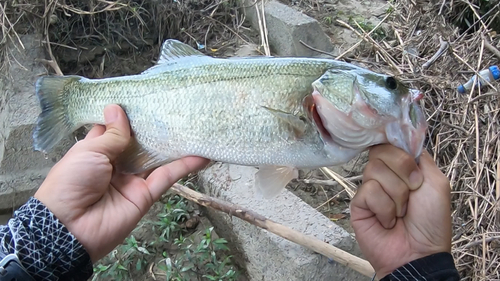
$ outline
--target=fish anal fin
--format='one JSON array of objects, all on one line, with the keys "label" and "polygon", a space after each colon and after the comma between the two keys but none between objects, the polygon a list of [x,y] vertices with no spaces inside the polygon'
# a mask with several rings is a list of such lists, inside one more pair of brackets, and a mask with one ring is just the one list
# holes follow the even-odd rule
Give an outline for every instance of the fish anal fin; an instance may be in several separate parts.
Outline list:
[{"label": "fish anal fin", "polygon": [[278,110],[263,106],[263,107],[275,116],[281,120],[287,123],[292,126],[295,136],[299,138],[304,135],[305,132],[307,128],[307,124],[306,124],[304,119],[299,116],[286,112],[279,110]]},{"label": "fish anal fin", "polygon": [[293,179],[298,178],[298,171],[295,167],[279,166],[264,166],[259,168],[259,171],[255,175],[255,185],[258,195],[266,199],[270,199],[277,196],[279,194],[284,190],[289,182]]},{"label": "fish anal fin", "polygon": [[115,161],[116,165],[115,165],[118,172],[128,174],[136,174],[141,173],[154,168],[158,167],[171,161],[171,160],[161,156],[160,154],[150,151],[139,143],[135,138],[131,138],[129,145],[127,147],[120,155]]}]

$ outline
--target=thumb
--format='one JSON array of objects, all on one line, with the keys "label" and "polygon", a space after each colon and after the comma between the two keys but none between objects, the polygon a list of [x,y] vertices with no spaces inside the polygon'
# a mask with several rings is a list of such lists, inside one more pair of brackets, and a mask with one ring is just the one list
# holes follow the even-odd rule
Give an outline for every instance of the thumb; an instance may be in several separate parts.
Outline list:
[{"label": "thumb", "polygon": [[104,115],[106,130],[102,136],[92,139],[94,150],[107,156],[112,161],[116,159],[120,153],[124,151],[130,141],[131,135],[130,125],[127,116],[121,107],[117,105],[107,105],[104,110]]}]

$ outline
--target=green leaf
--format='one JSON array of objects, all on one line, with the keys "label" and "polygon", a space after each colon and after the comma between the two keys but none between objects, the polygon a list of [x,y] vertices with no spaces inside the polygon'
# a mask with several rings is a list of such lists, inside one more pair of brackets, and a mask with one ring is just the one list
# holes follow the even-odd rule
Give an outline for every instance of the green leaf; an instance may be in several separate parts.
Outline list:
[{"label": "green leaf", "polygon": [[147,255],[151,254],[150,253],[146,248],[142,247],[137,247],[137,249],[138,251]]},{"label": "green leaf", "polygon": [[140,271],[142,267],[142,263],[141,259],[139,259],[136,264],[136,270],[139,271]]},{"label": "green leaf", "polygon": [[179,271],[184,272],[191,270],[194,266],[195,265],[191,265],[184,267]]}]

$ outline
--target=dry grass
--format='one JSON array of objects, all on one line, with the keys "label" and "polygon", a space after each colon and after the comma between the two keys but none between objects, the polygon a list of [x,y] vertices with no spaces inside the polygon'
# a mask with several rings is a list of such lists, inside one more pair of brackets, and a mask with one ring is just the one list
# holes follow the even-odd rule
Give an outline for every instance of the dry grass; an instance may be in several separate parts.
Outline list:
[{"label": "dry grass", "polygon": [[[425,148],[432,153],[437,164],[451,181],[453,226],[453,253],[457,267],[464,280],[499,280],[500,255],[500,217],[498,211],[500,204],[500,125],[499,118],[500,104],[499,83],[495,82],[481,90],[475,89],[462,95],[457,92],[456,88],[460,83],[464,83],[475,73],[492,65],[498,65],[500,57],[495,56],[500,45],[500,38],[491,27],[499,13],[500,4],[494,5],[487,12],[489,16],[480,15],[476,5],[466,1],[435,1],[401,0],[394,4],[391,16],[386,19],[388,37],[383,40],[376,40],[366,35],[370,31],[355,23],[351,24],[338,20],[336,24],[350,29],[361,37],[362,44],[352,51],[350,59],[361,62],[373,70],[396,75],[402,80],[425,93],[425,98],[421,101],[426,113],[430,125]],[[467,12],[453,13],[458,9],[462,11],[468,9],[475,16],[474,25],[467,28],[459,28],[454,24],[460,16],[464,17]],[[427,63],[441,47],[447,44],[448,48],[431,64]]]},{"label": "dry grass", "polygon": [[166,38],[175,38],[198,48],[205,53],[217,56],[233,46],[237,42],[246,42],[251,39],[240,34],[244,18],[238,9],[237,0],[207,0],[161,1],[126,0],[120,1],[96,0],[87,1],[69,0],[62,1],[49,0],[21,0],[17,1],[7,1],[1,5],[3,11],[1,24],[3,38],[12,38],[16,33],[9,30],[14,24],[18,33],[37,31],[45,36],[44,44],[49,55],[56,64],[47,62],[56,73],[77,74],[89,77],[105,77],[138,73],[154,63],[154,59],[158,56],[159,46]]},{"label": "dry grass", "polygon": [[[352,30],[360,39],[359,43],[341,52],[336,58],[359,64],[373,70],[398,76],[402,80],[426,94],[421,102],[430,124],[425,148],[434,155],[434,160],[451,181],[452,199],[453,232],[452,249],[456,264],[463,280],[500,280],[500,213],[500,131],[500,84],[495,82],[482,89],[474,89],[464,94],[459,94],[456,89],[460,83],[464,83],[474,74],[492,65],[499,65],[500,57],[500,29],[500,1],[464,0],[458,1],[400,0],[391,2],[390,16],[379,16],[385,24],[384,30],[387,37],[378,40],[368,34],[373,31],[355,22],[347,22],[337,19],[334,24]],[[303,0],[298,4],[305,12],[319,20],[336,13],[335,8],[320,0]],[[441,49],[441,56],[435,55]],[[311,180],[318,183],[322,181]]]},{"label": "dry grass", "polygon": [[[498,83],[494,83],[482,91],[477,89],[462,95],[455,90],[458,85],[467,81],[474,73],[499,62],[499,58],[485,48],[485,42],[498,47],[500,38],[489,28],[490,22],[479,20],[475,32],[461,34],[459,29],[449,23],[446,13],[453,6],[420,2],[418,7],[413,5],[411,1],[399,1],[395,9],[396,13],[391,24],[399,42],[393,47],[387,48],[406,78],[414,85],[425,92],[426,98],[422,101],[429,117],[430,129],[426,148],[433,153],[436,162],[450,180],[452,188],[453,232],[453,253],[458,268],[464,280],[500,280],[498,251],[500,230],[498,213],[500,193],[500,177],[499,100]],[[440,46],[440,40],[448,42],[449,47],[447,52],[426,70],[422,70],[422,65],[433,56]],[[411,55],[410,48],[416,52],[415,56]]]}]

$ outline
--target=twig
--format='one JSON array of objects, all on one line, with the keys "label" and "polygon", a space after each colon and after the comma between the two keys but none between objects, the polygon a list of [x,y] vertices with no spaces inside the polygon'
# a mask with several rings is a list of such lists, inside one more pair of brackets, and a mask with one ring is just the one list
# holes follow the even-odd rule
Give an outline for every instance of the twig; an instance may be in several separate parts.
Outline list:
[{"label": "twig", "polygon": [[468,103],[469,104],[474,102],[483,98],[494,96],[500,96],[500,93],[498,92],[489,92],[491,93],[487,93],[479,95],[471,99]]},{"label": "twig", "polygon": [[427,69],[441,56],[448,50],[449,44],[446,40],[445,42],[441,37],[439,37],[440,43],[440,47],[436,53],[425,63],[422,65],[422,69]]},{"label": "twig", "polygon": [[354,188],[347,185],[346,182],[351,184],[352,185],[349,181],[346,180],[346,181],[343,180],[340,175],[339,175],[333,171],[325,167],[322,167],[321,169],[324,173],[328,175],[334,179],[341,185],[342,185],[352,200],[355,194]]},{"label": "twig", "polygon": [[[364,40],[372,44],[377,51],[381,53],[383,55],[382,58],[396,71],[397,71],[398,76],[402,74],[402,72],[391,59],[391,57],[374,39],[369,36],[368,37],[361,35],[358,31],[348,24],[341,20],[337,19],[336,21],[345,27],[346,27],[355,33]],[[364,35],[366,33],[357,22],[355,22],[359,29],[363,30]]]},{"label": "twig", "polygon": [[496,173],[496,200],[498,201],[500,197],[500,141],[497,140],[497,154]]},{"label": "twig", "polygon": [[[317,184],[331,186],[335,186],[339,185],[339,182],[335,180],[328,180],[310,179],[302,179],[301,181],[305,183],[312,184]],[[348,181],[357,181],[362,179],[362,175],[357,175],[359,176],[355,176],[347,178],[345,179]]]},{"label": "twig", "polygon": [[491,45],[486,39],[484,43],[486,48],[494,54],[500,59],[500,52],[497,48],[492,45]]},{"label": "twig", "polygon": [[333,200],[338,197],[341,193],[347,191],[344,189],[340,191],[332,197],[321,204],[314,209],[318,210],[319,209]]},{"label": "twig", "polygon": [[369,262],[333,246],[318,239],[304,234],[270,220],[263,216],[252,211],[231,203],[199,193],[187,187],[176,183],[172,186],[171,190],[181,196],[200,205],[220,211],[239,218],[297,244],[305,247],[313,251],[321,254],[366,276],[372,277],[375,273]]},{"label": "twig", "polygon": [[307,44],[301,40],[299,40],[300,43],[305,46],[305,47],[322,54],[329,55],[329,56],[334,57],[334,55],[330,53],[313,47]]},{"label": "twig", "polygon": [[500,236],[493,236],[488,238],[474,241],[470,242],[467,244],[459,248],[468,248],[479,245],[483,243],[483,240],[487,243],[488,243],[494,240],[499,239],[500,239]]},{"label": "twig", "polygon": [[370,36],[374,31],[378,29],[378,27],[393,13],[388,13],[374,28],[367,33],[366,34],[362,39],[338,56],[335,58],[338,60],[348,53],[355,49],[358,46],[365,40],[366,40],[366,37]]},{"label": "twig", "polygon": [[268,42],[267,31],[266,23],[265,19],[264,2],[263,0],[262,3],[262,19],[261,17],[258,5],[255,5],[256,12],[258,20],[259,25],[259,29],[262,42],[262,45],[264,49],[266,56],[270,56],[270,51]]},{"label": "twig", "polygon": [[41,59],[37,61],[39,61],[45,63],[53,68],[57,75],[62,76],[63,76],[63,74],[59,66],[58,65],[56,60],[52,52],[52,50],[49,38],[49,25],[50,15],[53,14],[54,10],[54,6],[50,7],[46,7],[47,11],[46,9],[47,16],[45,19],[46,23],[45,24],[45,40],[47,48],[48,53],[50,57],[50,60]]}]

